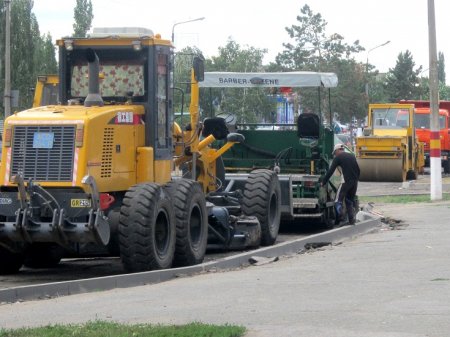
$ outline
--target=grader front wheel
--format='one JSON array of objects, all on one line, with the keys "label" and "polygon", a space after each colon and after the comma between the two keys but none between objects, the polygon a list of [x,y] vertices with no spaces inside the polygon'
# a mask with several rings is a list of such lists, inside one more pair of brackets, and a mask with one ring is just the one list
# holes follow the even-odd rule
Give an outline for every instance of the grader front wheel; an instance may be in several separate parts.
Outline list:
[{"label": "grader front wheel", "polygon": [[136,272],[149,270],[170,268],[173,260],[175,248],[175,226],[173,210],[170,198],[160,185],[152,183],[146,183],[134,186],[127,191],[120,211],[119,234],[120,255],[125,269],[129,272]]}]

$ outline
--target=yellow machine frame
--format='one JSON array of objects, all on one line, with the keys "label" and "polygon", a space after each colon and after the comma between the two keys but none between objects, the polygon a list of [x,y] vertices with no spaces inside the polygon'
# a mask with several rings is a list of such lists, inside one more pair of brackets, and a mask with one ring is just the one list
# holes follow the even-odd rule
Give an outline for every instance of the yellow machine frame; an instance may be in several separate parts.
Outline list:
[{"label": "yellow machine frame", "polygon": [[[404,181],[407,179],[415,179],[424,166],[424,148],[423,143],[418,142],[415,136],[414,123],[414,105],[410,104],[370,104],[368,114],[368,126],[364,132],[364,136],[356,137],[356,155],[361,171],[360,181]],[[375,120],[374,111],[381,110],[396,112],[395,120]]]}]

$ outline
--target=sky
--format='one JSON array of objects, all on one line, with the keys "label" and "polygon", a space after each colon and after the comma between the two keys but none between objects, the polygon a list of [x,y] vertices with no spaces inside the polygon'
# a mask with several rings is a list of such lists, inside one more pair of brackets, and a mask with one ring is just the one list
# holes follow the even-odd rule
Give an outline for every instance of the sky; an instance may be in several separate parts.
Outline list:
[{"label": "sky", "polygon": [[[218,54],[218,48],[225,45],[230,37],[243,48],[252,47],[269,50],[263,62],[266,64],[274,60],[276,55],[283,50],[283,43],[291,42],[285,28],[298,24],[297,17],[306,3],[314,13],[319,13],[327,23],[326,35],[337,33],[343,36],[345,42],[350,44],[357,40],[367,50],[355,56],[358,61],[371,63],[381,72],[386,72],[395,67],[398,56],[401,52],[411,51],[416,67],[422,66],[424,72],[421,76],[427,76],[429,71],[428,0],[379,0],[375,1],[353,0],[313,0],[307,1],[231,0],[223,1],[201,0],[166,0],[162,1],[146,0],[92,0],[94,16],[92,27],[143,27],[152,29],[155,34],[160,33],[164,39],[171,39],[173,29],[175,34],[175,45],[178,50],[186,46],[197,46],[207,58]],[[50,33],[53,39],[71,35],[73,31],[73,12],[77,0],[35,0],[33,11],[37,18],[41,34]],[[450,0],[435,0],[437,51],[445,53],[447,82],[450,83],[450,41],[447,36],[450,31]],[[174,25],[179,22],[201,18],[205,18],[200,21]],[[388,41],[385,46],[377,47]]]}]

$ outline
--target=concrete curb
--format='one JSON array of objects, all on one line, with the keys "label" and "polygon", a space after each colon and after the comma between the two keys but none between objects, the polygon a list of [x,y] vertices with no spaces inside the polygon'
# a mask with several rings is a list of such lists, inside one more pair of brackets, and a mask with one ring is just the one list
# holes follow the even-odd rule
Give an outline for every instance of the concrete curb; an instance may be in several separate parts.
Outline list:
[{"label": "concrete curb", "polygon": [[330,231],[283,243],[246,252],[203,264],[187,267],[128,274],[59,282],[2,289],[0,291],[0,303],[6,303],[49,298],[84,293],[139,286],[167,281],[175,278],[195,275],[202,272],[235,268],[249,265],[249,259],[254,256],[271,258],[284,255],[296,254],[305,250],[305,245],[316,243],[326,243],[335,244],[372,231],[381,225],[380,218],[365,212],[358,212],[361,221],[354,226],[346,226],[334,229]]}]

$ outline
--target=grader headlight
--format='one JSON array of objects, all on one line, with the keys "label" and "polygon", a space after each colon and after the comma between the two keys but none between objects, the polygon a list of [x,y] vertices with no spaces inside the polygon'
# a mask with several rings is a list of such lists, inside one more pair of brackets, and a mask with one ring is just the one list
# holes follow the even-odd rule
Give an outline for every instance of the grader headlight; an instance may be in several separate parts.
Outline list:
[{"label": "grader headlight", "polygon": [[9,147],[11,146],[11,142],[12,130],[11,126],[8,125],[5,129],[4,131],[3,140],[3,144],[5,147]]}]

